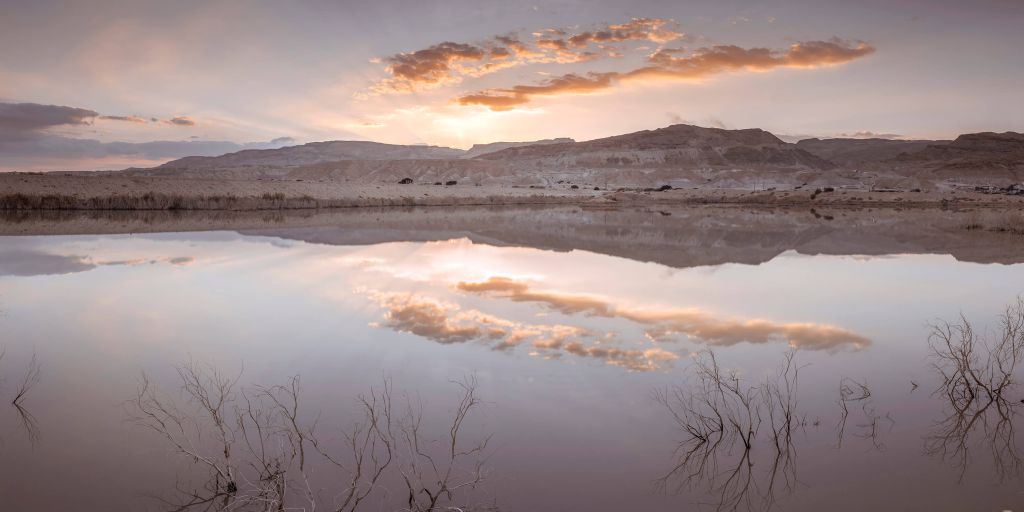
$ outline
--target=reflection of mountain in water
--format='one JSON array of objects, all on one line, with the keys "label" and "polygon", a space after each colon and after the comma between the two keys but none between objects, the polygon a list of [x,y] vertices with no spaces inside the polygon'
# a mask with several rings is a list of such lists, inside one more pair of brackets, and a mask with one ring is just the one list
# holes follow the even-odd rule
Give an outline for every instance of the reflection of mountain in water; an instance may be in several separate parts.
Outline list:
[{"label": "reflection of mountain in water", "polygon": [[295,229],[257,229],[243,231],[248,234],[267,235],[318,243],[352,245],[411,240],[422,241],[466,237],[478,243],[525,246],[562,251],[582,250],[679,267],[733,263],[760,264],[792,249],[803,254],[852,254],[875,255],[918,253],[950,254],[963,261],[1013,263],[1024,261],[1024,239],[987,232],[965,230],[973,214],[931,211],[839,210],[826,213],[801,210],[761,210],[734,208],[687,208],[600,210],[565,207],[538,209],[464,209],[437,211],[429,209],[377,212],[350,212],[330,218],[330,226]]},{"label": "reflection of mountain in water", "polygon": [[336,245],[357,245],[401,241],[430,241],[465,237],[477,243],[505,246],[524,246],[557,251],[583,250],[642,261],[650,261],[678,268],[727,263],[760,264],[788,251],[829,255],[949,254],[962,261],[1005,264],[1024,262],[1024,237],[966,227],[1002,213],[928,210],[832,209],[827,211],[725,207],[669,207],[606,209],[561,206],[557,207],[483,207],[332,210],[318,213],[242,212],[136,212],[126,213],[24,212],[0,225],[0,234],[118,233],[228,229],[248,234]]}]

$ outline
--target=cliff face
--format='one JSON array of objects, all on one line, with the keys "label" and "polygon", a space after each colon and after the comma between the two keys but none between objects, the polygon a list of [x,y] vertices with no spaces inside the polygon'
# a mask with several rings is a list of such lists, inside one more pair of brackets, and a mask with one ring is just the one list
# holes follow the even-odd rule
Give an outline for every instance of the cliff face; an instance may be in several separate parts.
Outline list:
[{"label": "cliff face", "polygon": [[815,138],[802,140],[796,143],[797,147],[823,159],[828,160],[841,167],[856,168],[875,164],[898,157],[904,154],[911,154],[919,152],[932,145],[946,144],[950,141],[920,140],[898,140],[873,138],[869,139],[836,138],[832,139],[820,139]]},{"label": "cliff face", "polygon": [[902,155],[889,161],[897,172],[978,185],[988,185],[1004,186],[1024,182],[1024,134],[1013,132],[996,133],[990,132],[961,135],[949,144],[933,144],[916,153]]},{"label": "cliff face", "polygon": [[463,158],[473,158],[478,156],[495,152],[510,148],[537,145],[562,144],[575,142],[572,138],[557,138],[555,139],[547,139],[535,141],[521,142],[496,142],[484,144],[474,144],[463,156]]},{"label": "cliff face", "polygon": [[755,170],[759,169],[824,170],[834,167],[832,163],[811,154],[781,140],[770,133],[759,129],[729,130],[682,125],[674,125],[661,129],[644,131],[582,142],[512,148],[476,157],[480,159],[525,162],[556,168],[677,168],[683,170],[708,169],[732,169]]},{"label": "cliff face", "polygon": [[897,160],[903,162],[912,162],[941,165],[974,163],[978,165],[1019,166],[1024,165],[1024,134],[1013,132],[995,133],[988,132],[961,135],[948,144],[931,144],[919,152],[900,156]]}]

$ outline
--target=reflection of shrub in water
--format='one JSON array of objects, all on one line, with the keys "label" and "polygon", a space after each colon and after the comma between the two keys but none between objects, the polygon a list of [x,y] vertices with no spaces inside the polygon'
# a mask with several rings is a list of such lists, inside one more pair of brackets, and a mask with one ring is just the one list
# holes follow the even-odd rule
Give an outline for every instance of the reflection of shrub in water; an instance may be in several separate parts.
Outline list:
[{"label": "reflection of shrub in water", "polygon": [[[482,510],[466,504],[462,493],[479,485],[485,477],[483,462],[488,439],[466,445],[461,434],[466,418],[480,405],[474,377],[458,382],[461,396],[443,440],[437,441],[425,437],[423,423],[425,411],[421,403],[403,394],[396,403],[390,381],[357,398],[361,420],[349,429],[342,429],[340,443],[318,435],[316,421],[307,424],[301,404],[300,378],[294,376],[286,385],[238,387],[239,375],[229,376],[212,367],[189,364],[178,367],[184,401],[173,400],[158,392],[144,374],[136,397],[127,404],[131,421],[160,435],[177,452],[210,472],[210,478],[199,490],[178,484],[176,496],[160,500],[172,510],[316,510],[356,511],[372,500],[400,499],[404,509],[416,512],[442,510]],[[327,500],[315,485],[314,468],[328,468]]]},{"label": "reflection of shrub in water", "polygon": [[966,472],[973,435],[978,433],[983,444],[987,446],[1000,479],[1021,474],[1022,465],[1021,458],[1017,449],[1013,421],[1018,405],[1008,395],[1018,386],[1013,375],[1024,354],[1024,300],[1020,299],[1008,308],[999,317],[999,327],[994,338],[977,334],[968,320],[963,316],[955,323],[944,322],[933,326],[929,342],[932,353],[934,370],[942,379],[934,394],[942,397],[947,404],[945,418],[937,424],[925,440],[926,452],[950,461],[960,467],[961,479]]},{"label": "reflection of shrub in water", "polygon": [[[758,510],[771,508],[775,502],[777,492],[791,492],[796,481],[795,451],[793,444],[793,431],[806,425],[806,421],[798,417],[796,399],[799,369],[793,362],[794,352],[788,353],[778,372],[757,385],[743,383],[736,372],[722,369],[712,351],[706,351],[698,355],[693,366],[692,382],[687,386],[676,386],[656,392],[655,399],[670,412],[674,420],[687,437],[676,449],[677,463],[669,472],[655,482],[656,488],[662,491],[682,492],[702,487],[708,488],[716,501],[711,504],[715,510]],[[771,445],[769,464],[762,470],[755,471],[755,462],[751,456],[755,444]],[[761,427],[767,427],[767,435]]]},{"label": "reflection of shrub in water", "polygon": [[[25,372],[19,380],[10,404],[14,409],[18,417],[21,427],[24,431],[30,443],[34,446],[38,443],[40,435],[40,428],[37,420],[27,407],[26,401],[31,391],[38,383],[40,379],[42,366],[34,350],[25,368]],[[0,347],[0,363],[4,360],[7,351],[4,347]],[[0,373],[0,383],[4,376]]]},{"label": "reflection of shrub in water", "polygon": [[837,434],[837,448],[842,448],[850,413],[850,406],[859,406],[862,420],[855,424],[856,430],[854,436],[871,442],[873,450],[883,451],[885,446],[881,438],[883,420],[890,431],[895,425],[895,421],[889,412],[884,415],[880,414],[874,406],[871,399],[872,393],[866,382],[845,377],[840,380],[839,393],[840,418],[836,428]]}]

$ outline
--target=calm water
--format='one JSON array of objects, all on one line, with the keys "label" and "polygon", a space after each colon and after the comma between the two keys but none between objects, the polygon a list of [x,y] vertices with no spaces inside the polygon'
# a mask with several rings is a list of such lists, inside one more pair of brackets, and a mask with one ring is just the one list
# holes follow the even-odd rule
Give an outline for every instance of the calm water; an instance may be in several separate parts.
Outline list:
[{"label": "calm water", "polygon": [[[7,351],[0,363],[0,504],[12,511],[172,510],[217,488],[207,467],[178,450],[134,405],[142,378],[186,421],[170,438],[238,474],[236,495],[203,502],[198,511],[227,504],[237,510],[262,487],[243,433],[247,400],[273,415],[266,393],[300,375],[298,424],[346,469],[331,464],[304,438],[305,463],[289,457],[289,431],[268,433],[269,446],[287,470],[286,500],[292,510],[330,510],[341,504],[354,465],[344,437],[365,421],[356,398],[391,389],[396,436],[395,460],[369,491],[359,510],[409,509],[400,469],[414,468],[431,485],[427,459],[400,449],[409,403],[421,417],[421,451],[446,468],[450,453],[447,436],[466,382],[474,382],[477,398],[458,431],[458,452],[449,483],[481,482],[457,489],[445,504],[478,510],[548,511],[695,510],[1024,510],[1016,407],[961,424],[945,395],[928,346],[929,324],[963,314],[981,336],[998,335],[997,315],[1024,291],[1024,264],[966,263],[944,253],[861,256],[855,243],[834,255],[808,256],[789,250],[759,265],[727,263],[679,268],[579,250],[560,251],[476,242],[456,234],[445,240],[339,245],[301,241],[326,238],[329,227],[316,232],[281,229],[274,236],[220,232],[0,237],[0,342]],[[697,445],[658,396],[676,409],[702,396],[694,365],[709,362],[709,349],[722,369],[733,369],[760,422],[748,443],[728,435],[712,450]],[[236,381],[224,410],[233,454],[226,463],[216,429],[190,401],[174,368],[190,364],[203,376],[216,370]],[[8,404],[18,392],[34,357],[40,372],[17,407]],[[774,418],[784,400],[793,412],[780,448]],[[778,377],[788,353],[799,379]],[[1008,404],[1020,404],[1024,391],[1013,386],[1004,391]],[[678,467],[694,447],[698,457]]]}]

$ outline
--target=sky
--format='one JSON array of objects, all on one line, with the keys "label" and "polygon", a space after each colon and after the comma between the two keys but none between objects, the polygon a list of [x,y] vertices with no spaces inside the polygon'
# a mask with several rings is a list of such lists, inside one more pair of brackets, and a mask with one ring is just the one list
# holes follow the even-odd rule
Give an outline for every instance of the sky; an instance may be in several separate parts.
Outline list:
[{"label": "sky", "polygon": [[214,155],[249,148],[267,148],[325,140],[365,140],[401,144],[427,144],[467,148],[477,143],[568,137],[584,140],[683,123],[722,128],[762,128],[787,138],[830,137],[952,138],[961,133],[984,131],[1024,131],[1024,51],[1024,3],[1019,0],[785,1],[564,0],[532,3],[488,0],[346,1],[95,1],[0,0],[0,170],[77,170],[148,166],[186,155]]}]

